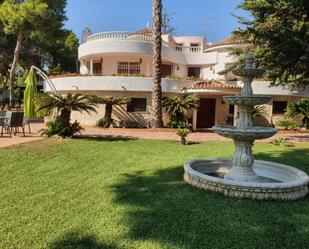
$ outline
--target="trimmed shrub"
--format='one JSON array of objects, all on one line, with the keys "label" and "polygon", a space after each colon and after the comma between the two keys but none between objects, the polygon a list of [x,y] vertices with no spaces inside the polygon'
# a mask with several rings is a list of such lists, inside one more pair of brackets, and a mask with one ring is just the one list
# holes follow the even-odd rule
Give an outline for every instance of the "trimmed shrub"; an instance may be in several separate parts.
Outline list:
[{"label": "trimmed shrub", "polygon": [[50,122],[46,123],[46,129],[43,129],[41,135],[44,135],[50,137],[55,136],[59,136],[63,138],[70,137],[77,133],[80,133],[81,129],[82,131],[83,129],[77,121],[76,121],[68,126],[64,126],[62,122],[56,121],[54,122]]},{"label": "trimmed shrub", "polygon": [[191,128],[192,125],[189,123],[187,119],[182,119],[181,117],[181,119],[176,117],[172,117],[171,121],[167,124],[167,127],[170,128],[177,128],[182,129],[187,128],[187,129]]},{"label": "trimmed shrub", "polygon": [[107,120],[104,118],[101,119],[96,122],[96,126],[102,128],[109,128],[112,124],[112,120]]},{"label": "trimmed shrub", "polygon": [[295,130],[299,129],[299,126],[292,120],[294,119],[288,118],[287,119],[283,119],[278,121],[277,126],[280,128],[284,128],[286,130]]}]

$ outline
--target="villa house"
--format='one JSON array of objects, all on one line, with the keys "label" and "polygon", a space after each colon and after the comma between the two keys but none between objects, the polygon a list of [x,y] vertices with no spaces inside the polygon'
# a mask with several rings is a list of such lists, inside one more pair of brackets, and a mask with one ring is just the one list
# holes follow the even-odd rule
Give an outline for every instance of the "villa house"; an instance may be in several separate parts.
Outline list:
[{"label": "villa house", "polygon": [[[126,106],[114,107],[113,113],[115,121],[126,120],[136,121],[142,126],[148,126],[151,108],[152,74],[152,30],[147,28],[136,32],[107,32],[92,34],[90,30],[86,29],[83,34],[82,43],[79,48],[80,75],[65,75],[53,77],[51,79],[57,90],[62,93],[71,92],[76,92],[106,96],[123,97],[131,97],[131,102]],[[200,99],[200,105],[199,109],[188,114],[194,129],[206,129],[218,124],[233,124],[237,116],[237,110],[223,101],[221,96],[239,94],[241,89],[241,83],[232,75],[220,75],[219,72],[225,69],[237,59],[230,55],[229,47],[242,46],[245,44],[234,42],[229,38],[214,44],[206,44],[204,36],[178,36],[162,35],[163,42],[162,47],[162,88],[164,96],[187,94],[196,94]],[[269,82],[257,81],[253,83],[254,93],[272,96],[272,101],[267,107],[268,113],[267,118],[269,122],[273,119],[281,118],[287,104],[309,95],[309,91],[296,92],[286,88],[269,86]],[[100,106],[97,113],[91,115],[75,113],[73,118],[84,124],[91,125],[104,116],[104,106]],[[45,92],[51,90],[46,83]]]}]

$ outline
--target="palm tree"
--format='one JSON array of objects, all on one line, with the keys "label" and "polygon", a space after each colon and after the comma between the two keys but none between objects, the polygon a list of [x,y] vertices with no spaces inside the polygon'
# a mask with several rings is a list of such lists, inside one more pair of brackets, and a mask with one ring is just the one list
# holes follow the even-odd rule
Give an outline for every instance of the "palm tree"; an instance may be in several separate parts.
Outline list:
[{"label": "palm tree", "polygon": [[163,127],[162,114],[161,101],[162,97],[161,78],[161,65],[162,61],[161,56],[162,43],[162,39],[161,35],[162,35],[161,29],[162,23],[162,0],[153,0],[152,4],[153,4],[153,43],[153,77],[152,100],[152,119],[151,124],[152,128],[159,128]]},{"label": "palm tree", "polygon": [[255,106],[252,112],[253,119],[254,118],[260,117],[264,116],[267,116],[268,114],[267,110],[265,106]]},{"label": "palm tree", "polygon": [[116,105],[124,105],[129,103],[130,101],[130,99],[128,98],[124,98],[106,97],[97,97],[96,101],[94,102],[101,104],[105,104],[105,111],[104,120],[105,120],[110,123],[112,122],[112,114],[113,106]]},{"label": "palm tree", "polygon": [[290,117],[294,117],[293,118],[297,116],[301,118],[303,125],[306,129],[309,129],[309,100],[307,97],[289,105],[287,109],[287,113]]},{"label": "palm tree", "polygon": [[188,110],[191,109],[197,109],[199,105],[199,99],[197,96],[193,95],[188,95],[186,96],[173,96],[165,97],[162,102],[162,107],[164,111],[170,115],[171,119],[176,118],[174,119],[181,120],[185,121],[185,114],[186,116]]},{"label": "palm tree", "polygon": [[38,106],[37,111],[45,111],[51,114],[55,109],[57,113],[56,121],[60,122],[64,127],[70,127],[70,117],[72,111],[85,112],[89,113],[92,111],[96,112],[96,105],[95,98],[89,95],[75,94],[69,93],[65,95],[55,94],[43,94],[38,96],[37,103]]}]

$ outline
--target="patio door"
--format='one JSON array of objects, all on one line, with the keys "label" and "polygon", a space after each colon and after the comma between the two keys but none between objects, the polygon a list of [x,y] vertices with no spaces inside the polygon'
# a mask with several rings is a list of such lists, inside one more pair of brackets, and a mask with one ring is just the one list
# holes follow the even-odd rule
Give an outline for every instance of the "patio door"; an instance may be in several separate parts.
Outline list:
[{"label": "patio door", "polygon": [[216,103],[216,99],[208,98],[202,98],[204,99],[200,99],[200,103],[199,107],[197,111],[197,128],[212,128],[215,124],[215,117]]}]

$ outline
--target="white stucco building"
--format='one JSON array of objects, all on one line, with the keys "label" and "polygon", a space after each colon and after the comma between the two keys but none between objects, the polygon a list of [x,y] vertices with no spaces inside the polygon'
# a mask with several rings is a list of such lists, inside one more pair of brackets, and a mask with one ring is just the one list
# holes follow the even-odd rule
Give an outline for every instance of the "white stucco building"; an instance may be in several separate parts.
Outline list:
[{"label": "white stucco building", "polygon": [[[82,43],[79,48],[80,75],[63,75],[50,78],[59,92],[78,92],[95,94],[105,96],[130,97],[132,100],[129,106],[115,107],[113,113],[115,122],[125,119],[135,121],[147,127],[149,115],[151,108],[152,74],[152,30],[148,28],[135,32],[107,32],[92,34],[88,28],[84,31]],[[216,124],[232,124],[237,111],[222,100],[222,95],[239,94],[242,85],[231,75],[226,76],[218,74],[237,59],[230,56],[229,48],[233,46],[244,46],[244,44],[232,42],[229,38],[211,45],[205,43],[205,38],[200,36],[177,36],[163,35],[162,54],[162,85],[163,95],[196,94],[200,97],[200,109],[189,114],[194,129],[210,128]],[[294,101],[304,96],[308,96],[308,91],[298,92],[293,92],[287,89],[277,87],[270,88],[269,83],[260,81],[253,84],[255,94],[273,95],[273,102],[267,106],[269,113],[268,121],[277,115],[282,115],[283,109],[289,102]],[[93,124],[99,119],[103,117],[105,107],[99,106],[97,114],[87,115],[74,114],[74,118],[84,124]],[[44,91],[50,91],[47,84]]]}]

